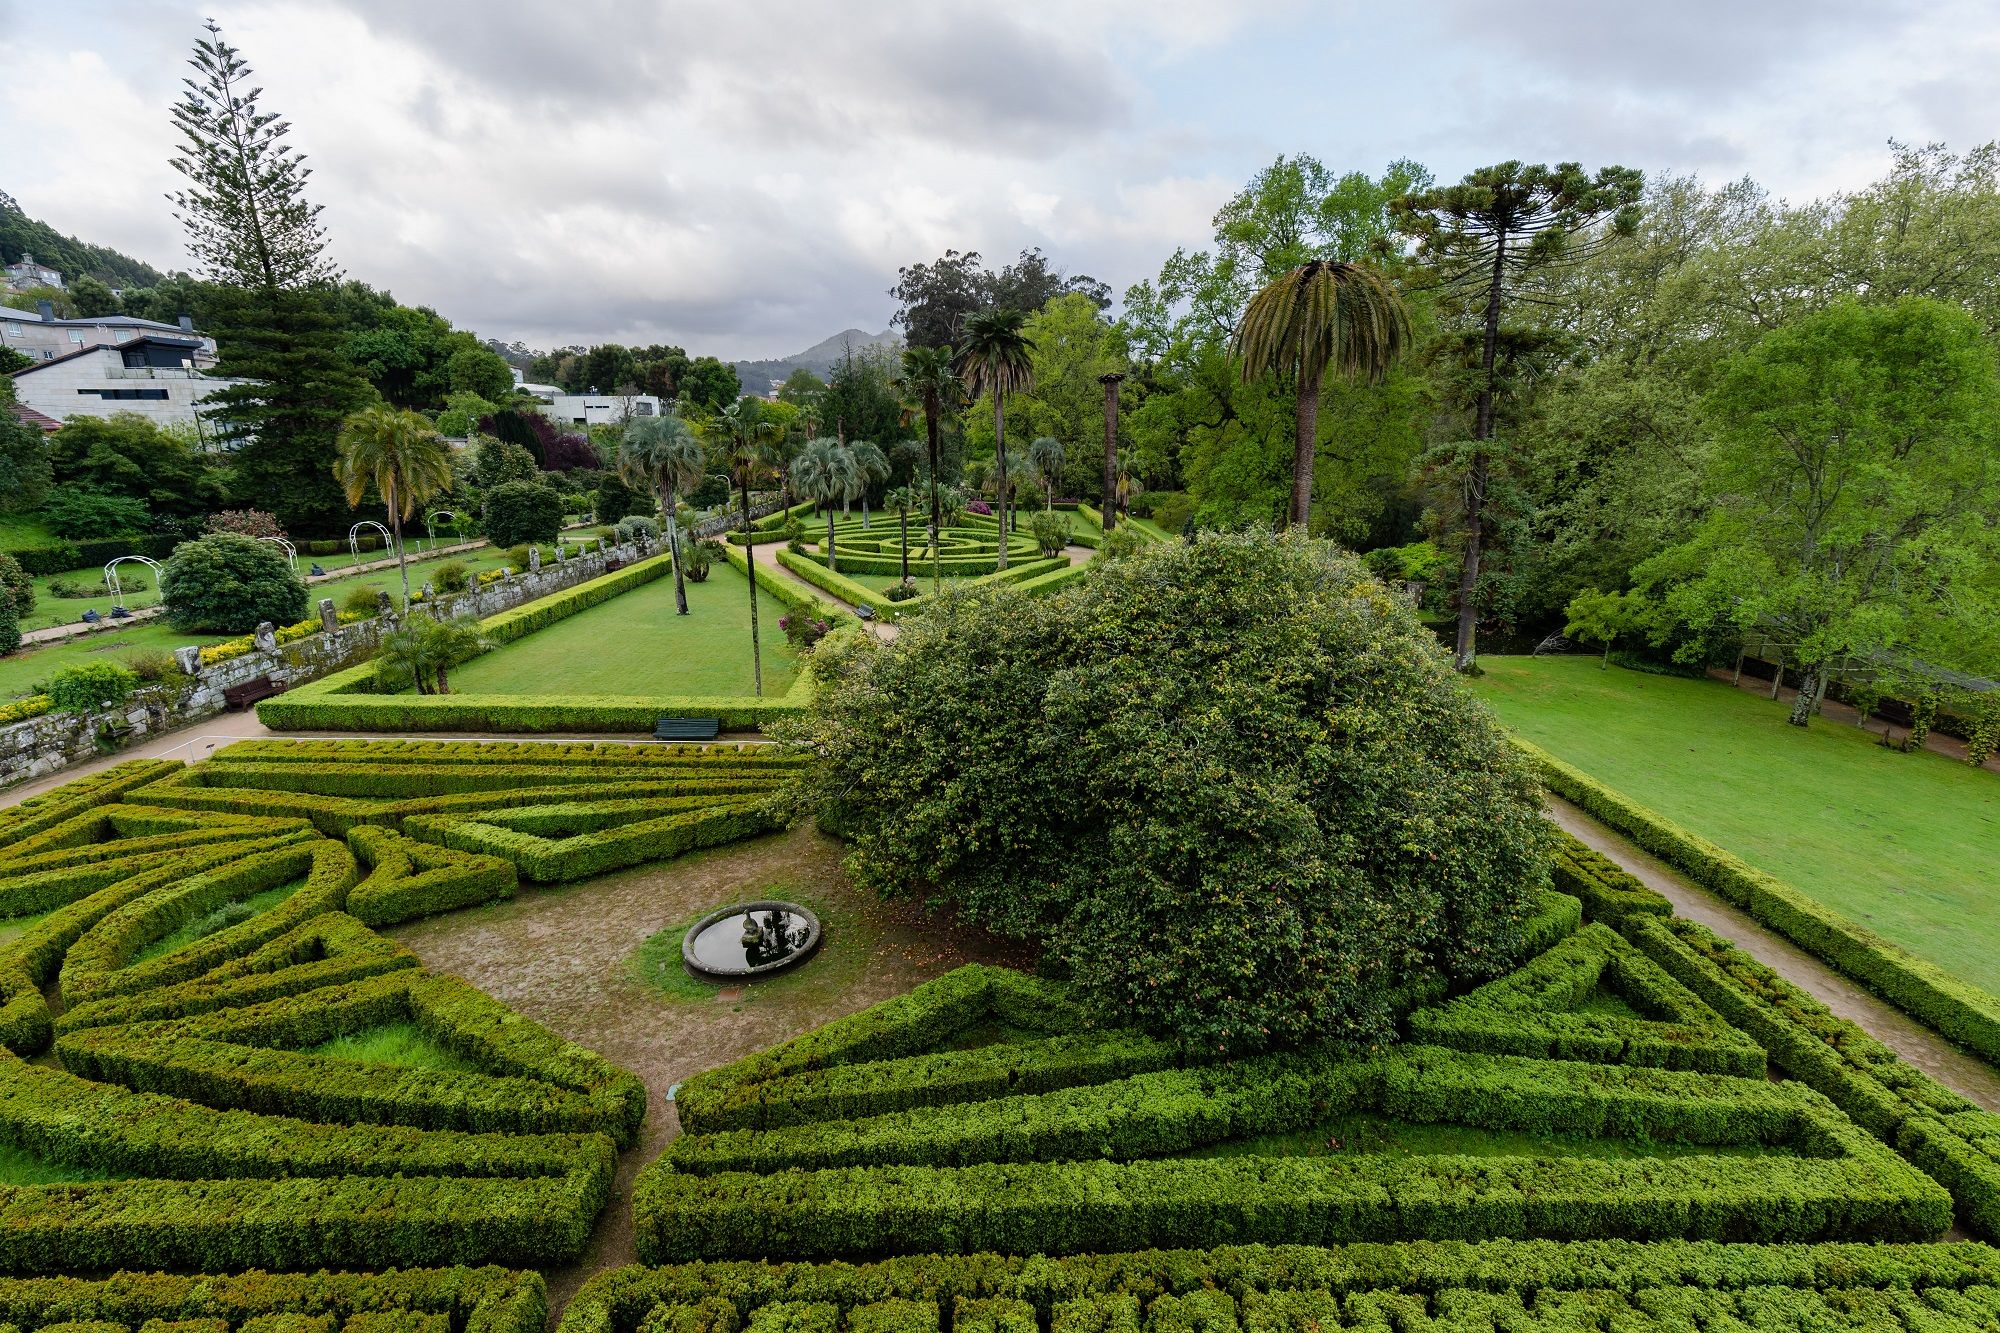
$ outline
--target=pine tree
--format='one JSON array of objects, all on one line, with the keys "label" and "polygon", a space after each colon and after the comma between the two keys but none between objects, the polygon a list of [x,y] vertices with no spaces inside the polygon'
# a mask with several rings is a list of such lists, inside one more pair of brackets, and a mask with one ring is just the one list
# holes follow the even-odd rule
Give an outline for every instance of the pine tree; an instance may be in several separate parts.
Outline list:
[{"label": "pine tree", "polygon": [[290,123],[258,107],[263,89],[248,85],[252,70],[211,20],[189,63],[196,70],[173,113],[183,144],[171,163],[190,183],[170,198],[203,274],[220,285],[208,321],[222,358],[216,373],[247,381],[212,393],[206,402],[224,437],[235,445],[232,489],[238,496],[253,496],[293,533],[332,533],[344,522],[349,509],[331,469],[341,420],[369,402],[370,389],[346,356],[330,297],[340,272],[326,255],[326,235],[303,191],[310,172],[299,152],[285,142]]}]

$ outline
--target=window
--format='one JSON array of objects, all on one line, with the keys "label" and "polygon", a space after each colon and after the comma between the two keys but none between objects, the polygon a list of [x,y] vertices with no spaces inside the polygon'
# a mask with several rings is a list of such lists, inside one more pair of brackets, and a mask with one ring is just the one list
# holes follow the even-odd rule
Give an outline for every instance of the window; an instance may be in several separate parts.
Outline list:
[{"label": "window", "polygon": [[23,336],[23,329],[21,324],[16,321],[8,321],[6,327],[7,336],[18,337]]},{"label": "window", "polygon": [[106,389],[80,388],[76,391],[81,395],[97,395],[100,399],[164,401],[170,399],[169,390],[162,388],[126,388]]},{"label": "window", "polygon": [[42,359],[46,361],[55,359],[56,354],[54,348],[44,348],[42,351]]}]

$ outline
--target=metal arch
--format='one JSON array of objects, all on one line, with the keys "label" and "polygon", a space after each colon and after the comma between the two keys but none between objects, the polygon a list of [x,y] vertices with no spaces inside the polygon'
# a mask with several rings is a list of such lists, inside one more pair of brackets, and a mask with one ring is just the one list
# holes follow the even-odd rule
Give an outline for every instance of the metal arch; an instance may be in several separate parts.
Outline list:
[{"label": "metal arch", "polygon": [[297,572],[297,554],[295,545],[285,538],[277,536],[258,537],[258,540],[276,544],[286,555],[295,575]]},{"label": "metal arch", "polygon": [[449,518],[455,531],[460,521],[460,516],[454,511],[445,508],[429,512],[424,519],[426,532],[427,550],[436,550],[435,530],[438,518]]},{"label": "metal arch", "polygon": [[142,555],[133,554],[117,557],[107,563],[104,568],[104,580],[111,597],[113,608],[124,609],[124,595],[117,568],[121,563],[137,561],[154,571],[157,588],[163,567],[156,561]]},{"label": "metal arch", "polygon": [[385,525],[369,520],[363,520],[350,527],[349,539],[350,551],[358,563],[361,554],[358,542],[358,535],[363,528],[373,528],[382,534],[383,549],[393,555],[395,553],[393,536]]}]

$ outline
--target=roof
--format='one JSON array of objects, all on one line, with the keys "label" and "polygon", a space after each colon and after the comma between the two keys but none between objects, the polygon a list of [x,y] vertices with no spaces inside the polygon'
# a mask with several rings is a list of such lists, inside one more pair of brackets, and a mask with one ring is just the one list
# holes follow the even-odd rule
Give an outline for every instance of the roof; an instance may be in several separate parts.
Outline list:
[{"label": "roof", "polygon": [[61,428],[61,422],[23,404],[16,402],[7,405],[16,420],[22,424],[36,428],[44,432],[52,432]]},{"label": "roof", "polygon": [[44,321],[37,311],[28,311],[8,306],[0,306],[0,319],[16,319],[31,323],[45,323],[53,327],[90,327],[99,326],[157,331],[176,334],[184,334],[189,332],[178,325],[126,315],[110,315],[87,318],[61,318]]},{"label": "roof", "polygon": [[186,336],[171,337],[147,333],[118,343],[87,345],[56,357],[34,363],[11,373],[13,378],[17,378],[85,356],[122,350],[144,344],[168,345],[197,351],[204,346],[200,339]]}]

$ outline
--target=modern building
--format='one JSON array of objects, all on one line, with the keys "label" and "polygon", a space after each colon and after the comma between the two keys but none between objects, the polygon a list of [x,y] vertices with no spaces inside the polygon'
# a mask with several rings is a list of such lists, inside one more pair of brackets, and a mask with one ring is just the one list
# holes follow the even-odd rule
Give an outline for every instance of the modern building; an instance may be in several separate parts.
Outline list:
[{"label": "modern building", "polygon": [[657,396],[642,394],[590,394],[572,395],[559,393],[542,400],[542,411],[559,424],[577,426],[618,425],[635,418],[656,416],[662,414],[662,402]]},{"label": "modern building", "polygon": [[12,379],[19,404],[60,422],[79,416],[107,417],[122,412],[134,412],[162,426],[202,426],[199,404],[218,389],[242,382],[208,375],[201,366],[205,347],[212,362],[212,345],[196,336],[146,332],[118,343],[85,345],[14,372]]},{"label": "modern building", "polygon": [[135,337],[154,334],[193,340],[199,344],[194,357],[198,369],[213,366],[217,358],[216,341],[196,331],[189,316],[182,315],[177,325],[122,315],[67,319],[57,317],[50,302],[42,300],[34,313],[0,305],[0,345],[40,361],[50,361],[84,347],[119,345]]},{"label": "modern building", "polygon": [[60,272],[45,265],[37,263],[31,253],[24,252],[18,262],[4,266],[4,285],[11,290],[23,290],[40,286],[63,288],[64,282]]}]

